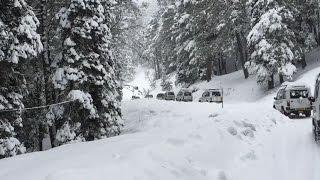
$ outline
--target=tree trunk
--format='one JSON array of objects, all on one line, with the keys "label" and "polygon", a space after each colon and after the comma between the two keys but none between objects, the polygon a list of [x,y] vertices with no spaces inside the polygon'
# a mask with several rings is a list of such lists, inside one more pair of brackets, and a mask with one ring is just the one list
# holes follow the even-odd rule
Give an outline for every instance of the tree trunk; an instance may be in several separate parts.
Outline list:
[{"label": "tree trunk", "polygon": [[207,79],[208,83],[210,80],[211,82],[212,76],[213,67],[211,59],[208,59],[207,62],[207,71],[206,76],[207,74]]},{"label": "tree trunk", "polygon": [[[41,26],[40,29],[41,38],[43,46],[43,51],[41,54],[42,73],[41,84],[41,104],[39,105],[47,105],[51,103],[52,103],[52,97],[51,92],[50,94],[52,88],[50,79],[51,71],[49,54],[48,31],[48,13],[47,4],[48,4],[47,0],[41,0],[41,17],[39,18]],[[44,134],[39,137],[41,138],[45,137],[45,134],[50,136],[49,129],[49,125],[44,121],[43,121],[41,130],[45,131],[41,133],[43,133]],[[47,112],[47,108],[42,110],[43,117],[45,120],[45,116]],[[55,137],[50,137],[51,140]],[[51,141],[51,145],[53,148],[53,145]],[[42,151],[42,145],[40,145],[41,149]],[[38,143],[42,143],[42,139],[41,141]]]},{"label": "tree trunk", "polygon": [[247,48],[246,48],[247,46],[243,44],[247,44],[243,42],[244,40],[242,39],[245,39],[241,37],[242,35],[238,32],[236,32],[236,37],[238,49],[240,60],[243,71],[245,78],[246,80],[249,76],[249,73],[247,69],[245,67],[245,63],[246,63],[248,58],[247,53]]},{"label": "tree trunk", "polygon": [[156,79],[160,79],[161,78],[161,74],[160,65],[158,58],[156,58],[156,67],[157,71],[156,75]]},{"label": "tree trunk", "polygon": [[270,90],[274,88],[274,75],[273,74],[271,75],[270,76],[268,80],[268,90]]},{"label": "tree trunk", "polygon": [[280,84],[284,83],[284,77],[282,73],[281,74],[280,72],[279,77]]},{"label": "tree trunk", "polygon": [[301,60],[301,65],[304,70],[305,68],[307,65],[307,64],[305,55],[304,52]]}]

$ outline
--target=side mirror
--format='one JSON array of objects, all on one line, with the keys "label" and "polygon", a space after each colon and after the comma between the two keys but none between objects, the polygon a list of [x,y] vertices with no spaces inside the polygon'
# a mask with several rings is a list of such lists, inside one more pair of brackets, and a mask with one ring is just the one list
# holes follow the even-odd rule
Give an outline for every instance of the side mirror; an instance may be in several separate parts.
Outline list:
[{"label": "side mirror", "polygon": [[308,98],[310,102],[314,103],[315,102],[315,98],[314,97],[310,97]]}]

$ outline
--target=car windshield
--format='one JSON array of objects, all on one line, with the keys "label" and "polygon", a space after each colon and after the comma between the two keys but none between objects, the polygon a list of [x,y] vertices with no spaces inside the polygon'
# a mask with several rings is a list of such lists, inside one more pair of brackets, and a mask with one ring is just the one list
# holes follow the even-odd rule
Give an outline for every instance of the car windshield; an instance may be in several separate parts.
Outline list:
[{"label": "car windshield", "polygon": [[290,98],[294,99],[301,98],[308,98],[309,93],[308,90],[291,90],[290,93]]},{"label": "car windshield", "polygon": [[212,92],[212,95],[215,96],[221,96],[221,93],[219,92]]},{"label": "car windshield", "polygon": [[184,95],[186,96],[190,96],[193,95],[189,92],[185,92]]},{"label": "car windshield", "polygon": [[174,95],[174,93],[172,92],[168,92],[168,95]]}]

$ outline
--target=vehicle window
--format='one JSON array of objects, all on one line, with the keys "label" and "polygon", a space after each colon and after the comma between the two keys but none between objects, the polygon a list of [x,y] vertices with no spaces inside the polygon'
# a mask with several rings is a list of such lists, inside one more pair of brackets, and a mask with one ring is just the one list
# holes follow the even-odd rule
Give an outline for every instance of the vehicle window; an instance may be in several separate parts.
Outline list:
[{"label": "vehicle window", "polygon": [[221,96],[221,93],[219,92],[212,92],[212,96]]},{"label": "vehicle window", "polygon": [[184,95],[186,96],[190,96],[193,95],[189,92],[185,92]]},{"label": "vehicle window", "polygon": [[175,94],[172,92],[168,92],[168,95],[172,95],[171,96]]},{"label": "vehicle window", "polygon": [[309,94],[308,90],[291,90],[290,93],[290,98],[294,99],[301,98],[308,98]]},{"label": "vehicle window", "polygon": [[210,93],[208,92],[204,92],[202,96],[203,97],[209,97],[210,95]]},{"label": "vehicle window", "polygon": [[319,93],[319,89],[320,81],[318,81],[316,82],[315,91],[315,96],[314,94],[316,100],[317,98],[318,100]]},{"label": "vehicle window", "polygon": [[286,99],[286,91],[283,89],[281,93],[281,99]]},{"label": "vehicle window", "polygon": [[180,92],[179,91],[178,96],[182,96],[183,94],[184,93]]},{"label": "vehicle window", "polygon": [[285,99],[285,93],[286,91],[284,89],[280,89],[277,95],[277,99],[282,100],[280,99]]}]

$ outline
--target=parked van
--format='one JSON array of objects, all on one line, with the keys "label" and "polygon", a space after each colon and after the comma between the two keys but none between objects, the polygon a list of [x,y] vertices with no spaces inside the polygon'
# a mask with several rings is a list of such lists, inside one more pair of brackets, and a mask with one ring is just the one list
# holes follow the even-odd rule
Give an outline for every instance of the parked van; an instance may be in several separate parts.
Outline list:
[{"label": "parked van", "polygon": [[136,100],[141,98],[138,96],[134,96],[136,95],[132,96],[132,100]]},{"label": "parked van", "polygon": [[154,98],[153,97],[153,95],[149,94],[145,95],[145,98],[150,99]]},{"label": "parked van", "polygon": [[199,100],[199,102],[211,102],[222,103],[223,101],[223,97],[222,90],[220,89],[207,89],[209,90],[205,90],[205,91],[202,95],[202,96]]},{"label": "parked van", "polygon": [[193,101],[193,97],[191,92],[187,90],[180,90],[178,94],[177,93],[176,101],[182,101],[189,102]]},{"label": "parked van", "polygon": [[316,142],[320,141],[320,74],[319,74],[316,81],[314,92],[314,97],[310,97],[309,99],[313,104],[313,115],[312,119],[313,129],[313,134]]},{"label": "parked van", "polygon": [[312,111],[311,103],[309,99],[310,95],[310,88],[304,85],[285,85],[279,89],[276,97],[274,98],[274,102],[273,107],[281,112],[285,115],[291,117],[292,115],[296,115],[305,114],[306,118],[311,116],[311,109]]},{"label": "parked van", "polygon": [[167,91],[169,92],[166,92],[164,97],[166,101],[167,100],[173,100],[174,102],[175,98],[175,93],[171,91]]},{"label": "parked van", "polygon": [[165,98],[165,94],[163,93],[158,93],[156,97],[158,100],[164,100]]}]

